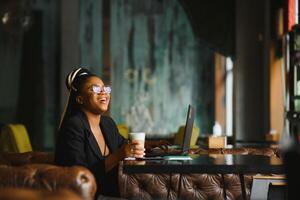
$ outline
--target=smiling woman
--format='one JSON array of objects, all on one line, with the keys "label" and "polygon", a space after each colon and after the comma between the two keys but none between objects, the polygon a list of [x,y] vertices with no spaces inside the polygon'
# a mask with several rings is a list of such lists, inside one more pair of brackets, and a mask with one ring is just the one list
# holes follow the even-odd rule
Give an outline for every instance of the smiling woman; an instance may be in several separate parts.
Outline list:
[{"label": "smiling woman", "polygon": [[80,89],[80,91],[78,96],[76,96],[76,101],[80,106],[81,104],[81,109],[85,112],[91,111],[94,114],[102,114],[108,110],[108,106],[110,99],[110,94],[111,90],[110,87],[104,85],[101,79],[95,76],[92,76],[86,80],[84,85]]},{"label": "smiling woman", "polygon": [[88,69],[78,68],[69,73],[66,79],[66,84],[69,91],[69,96],[68,103],[62,118],[56,145],[55,160],[57,164],[65,166],[79,165],[88,168],[95,176],[98,188],[97,194],[109,196],[119,196],[118,182],[117,177],[117,166],[118,162],[126,157],[144,157],[144,149],[139,142],[135,142],[127,143],[123,137],[119,133],[115,123],[110,117],[102,115],[108,110],[110,99],[111,88],[105,85],[101,79],[87,70]]}]

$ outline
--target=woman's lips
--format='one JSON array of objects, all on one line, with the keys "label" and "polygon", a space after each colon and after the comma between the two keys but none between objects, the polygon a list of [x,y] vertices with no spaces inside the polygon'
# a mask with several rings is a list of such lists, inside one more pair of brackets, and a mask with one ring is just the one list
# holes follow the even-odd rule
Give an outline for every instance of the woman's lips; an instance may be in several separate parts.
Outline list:
[{"label": "woman's lips", "polygon": [[100,103],[104,103],[104,104],[108,103],[108,97],[102,97],[100,98],[99,99]]}]

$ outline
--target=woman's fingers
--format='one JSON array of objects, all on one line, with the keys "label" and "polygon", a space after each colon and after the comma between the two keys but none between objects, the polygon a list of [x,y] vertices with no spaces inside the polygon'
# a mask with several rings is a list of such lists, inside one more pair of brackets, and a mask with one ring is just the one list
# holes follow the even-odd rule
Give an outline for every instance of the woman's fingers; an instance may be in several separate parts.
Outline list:
[{"label": "woman's fingers", "polygon": [[133,153],[134,157],[142,157],[146,154],[145,153],[144,154],[145,150],[142,146],[138,145],[135,145],[133,148]]},{"label": "woman's fingers", "polygon": [[140,142],[136,140],[132,141],[131,140],[130,145],[136,145],[140,144]]},{"label": "woman's fingers", "polygon": [[144,156],[145,154],[145,149],[143,145],[139,143],[131,143],[130,146],[130,157],[135,157],[140,158]]},{"label": "woman's fingers", "polygon": [[144,146],[139,144],[137,145],[133,145],[133,149],[140,150],[145,150]]},{"label": "woman's fingers", "polygon": [[132,153],[133,155],[132,150],[131,144],[125,144],[124,149],[123,147],[123,151],[125,155],[125,157],[132,157]]},{"label": "woman's fingers", "polygon": [[133,155],[134,155],[134,157],[140,158],[144,157],[145,154],[144,151],[135,151]]}]

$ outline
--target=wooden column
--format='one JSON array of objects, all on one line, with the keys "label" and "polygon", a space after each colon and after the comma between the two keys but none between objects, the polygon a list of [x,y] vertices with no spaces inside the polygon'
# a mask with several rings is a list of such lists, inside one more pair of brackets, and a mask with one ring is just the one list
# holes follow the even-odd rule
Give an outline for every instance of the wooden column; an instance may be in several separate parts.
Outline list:
[{"label": "wooden column", "polygon": [[268,48],[268,43],[269,37],[268,33],[269,23],[267,19],[268,3],[270,1],[250,0],[245,1],[236,1],[236,64],[234,78],[235,76],[235,136],[237,141],[250,142],[256,142],[264,140],[265,133],[269,131],[269,85]]}]

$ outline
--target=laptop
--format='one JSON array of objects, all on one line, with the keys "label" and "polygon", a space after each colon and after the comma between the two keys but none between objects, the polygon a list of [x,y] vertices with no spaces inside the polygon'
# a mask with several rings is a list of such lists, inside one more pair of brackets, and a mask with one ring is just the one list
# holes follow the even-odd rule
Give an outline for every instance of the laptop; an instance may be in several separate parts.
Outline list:
[{"label": "laptop", "polygon": [[156,157],[160,157],[176,155],[184,155],[188,154],[189,148],[190,148],[190,144],[192,133],[194,121],[195,112],[194,108],[190,105],[189,104],[188,109],[184,131],[183,141],[179,149],[177,148],[175,149],[171,147],[168,148],[168,151],[163,151],[162,149],[158,148],[153,149],[149,152],[146,152],[145,158]]}]

